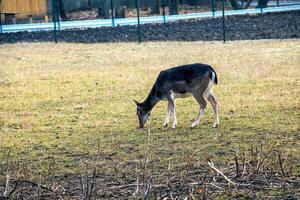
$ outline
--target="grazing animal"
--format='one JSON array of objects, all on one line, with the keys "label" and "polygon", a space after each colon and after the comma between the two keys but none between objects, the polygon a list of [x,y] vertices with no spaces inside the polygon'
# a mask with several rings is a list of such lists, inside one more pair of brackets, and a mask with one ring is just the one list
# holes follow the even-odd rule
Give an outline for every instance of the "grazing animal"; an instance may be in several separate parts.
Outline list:
[{"label": "grazing animal", "polygon": [[175,109],[175,98],[183,98],[193,96],[199,104],[200,107],[199,112],[195,120],[190,127],[192,128],[196,127],[199,123],[201,118],[204,114],[204,111],[207,105],[206,99],[211,103],[213,109],[214,115],[214,122],[213,127],[218,127],[219,123],[218,110],[218,106],[217,102],[215,98],[212,94],[212,85],[218,83],[217,75],[214,69],[210,66],[205,64],[195,63],[196,64],[185,65],[176,67],[161,71],[156,80],[148,96],[143,103],[139,103],[138,101],[134,100],[137,106],[137,115],[139,120],[139,124],[140,128],[143,128],[149,116],[151,111],[158,102],[162,100],[168,100],[167,113],[165,122],[163,126],[167,127],[170,121],[170,115],[173,114],[173,123],[172,128],[176,128],[177,124]]}]

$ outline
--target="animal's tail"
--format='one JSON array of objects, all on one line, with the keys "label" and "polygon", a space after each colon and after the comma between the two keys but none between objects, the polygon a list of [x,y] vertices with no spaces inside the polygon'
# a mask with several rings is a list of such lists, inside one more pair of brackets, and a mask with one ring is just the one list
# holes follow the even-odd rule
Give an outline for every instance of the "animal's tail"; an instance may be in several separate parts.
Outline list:
[{"label": "animal's tail", "polygon": [[213,82],[217,85],[218,84],[218,80],[216,72],[213,70],[211,71],[210,72],[210,77]]},{"label": "animal's tail", "polygon": [[214,84],[218,84],[218,81],[216,72],[213,69],[209,71],[210,73],[210,80],[207,86],[207,87],[203,93],[203,97],[206,98],[210,95],[211,95],[212,91],[212,88]]}]

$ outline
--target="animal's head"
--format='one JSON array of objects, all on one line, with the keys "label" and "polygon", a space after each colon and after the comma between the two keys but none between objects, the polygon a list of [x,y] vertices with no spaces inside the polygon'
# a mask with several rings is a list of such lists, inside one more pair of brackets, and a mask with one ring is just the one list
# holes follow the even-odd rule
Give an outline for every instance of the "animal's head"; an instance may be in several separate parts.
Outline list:
[{"label": "animal's head", "polygon": [[143,108],[143,104],[138,102],[139,101],[134,100],[135,103],[137,107],[136,112],[136,113],[138,117],[139,123],[139,127],[142,128],[143,128],[147,120],[150,115],[150,112],[144,110]]}]

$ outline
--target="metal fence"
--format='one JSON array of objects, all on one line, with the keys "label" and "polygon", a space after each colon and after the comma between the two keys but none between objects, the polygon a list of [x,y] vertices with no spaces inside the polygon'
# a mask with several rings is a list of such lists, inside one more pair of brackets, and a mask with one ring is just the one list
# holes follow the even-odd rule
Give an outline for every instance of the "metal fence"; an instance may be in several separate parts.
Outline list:
[{"label": "metal fence", "polygon": [[136,37],[138,42],[142,42],[141,31],[141,24],[152,23],[165,23],[179,20],[205,18],[217,18],[222,17],[222,32],[220,33],[224,42],[226,41],[226,16],[249,14],[256,14],[270,12],[288,11],[295,10],[300,10],[300,1],[269,1],[267,7],[259,2],[239,0],[204,0],[199,5],[191,3],[185,3],[189,1],[169,0],[159,0],[154,4],[149,4],[149,2],[141,0],[131,0],[131,6],[122,5],[119,0],[102,0],[106,5],[92,7],[93,5],[73,12],[65,13],[66,8],[62,4],[62,0],[52,0],[47,3],[48,10],[46,16],[34,16],[27,14],[29,19],[20,18],[19,20],[17,17],[20,13],[16,10],[3,11],[3,1],[0,0],[0,33],[24,31],[36,31],[43,30],[54,31],[54,41],[58,43],[58,35],[62,29],[85,28],[91,28],[108,26],[112,27],[126,25],[136,25]]}]

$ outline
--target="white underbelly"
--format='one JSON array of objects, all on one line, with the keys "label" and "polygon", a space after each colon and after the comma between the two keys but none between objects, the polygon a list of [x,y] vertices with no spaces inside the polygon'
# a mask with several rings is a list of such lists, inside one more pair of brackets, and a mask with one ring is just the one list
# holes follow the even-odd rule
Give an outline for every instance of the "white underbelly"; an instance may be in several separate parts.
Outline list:
[{"label": "white underbelly", "polygon": [[174,98],[187,98],[192,96],[192,94],[190,93],[173,93],[175,92],[171,93],[174,95]]},{"label": "white underbelly", "polygon": [[[192,96],[192,93],[174,93],[172,90],[171,96],[172,94],[172,98],[176,99],[177,98],[187,98]],[[167,98],[165,97],[160,100],[164,101],[167,101]]]}]

